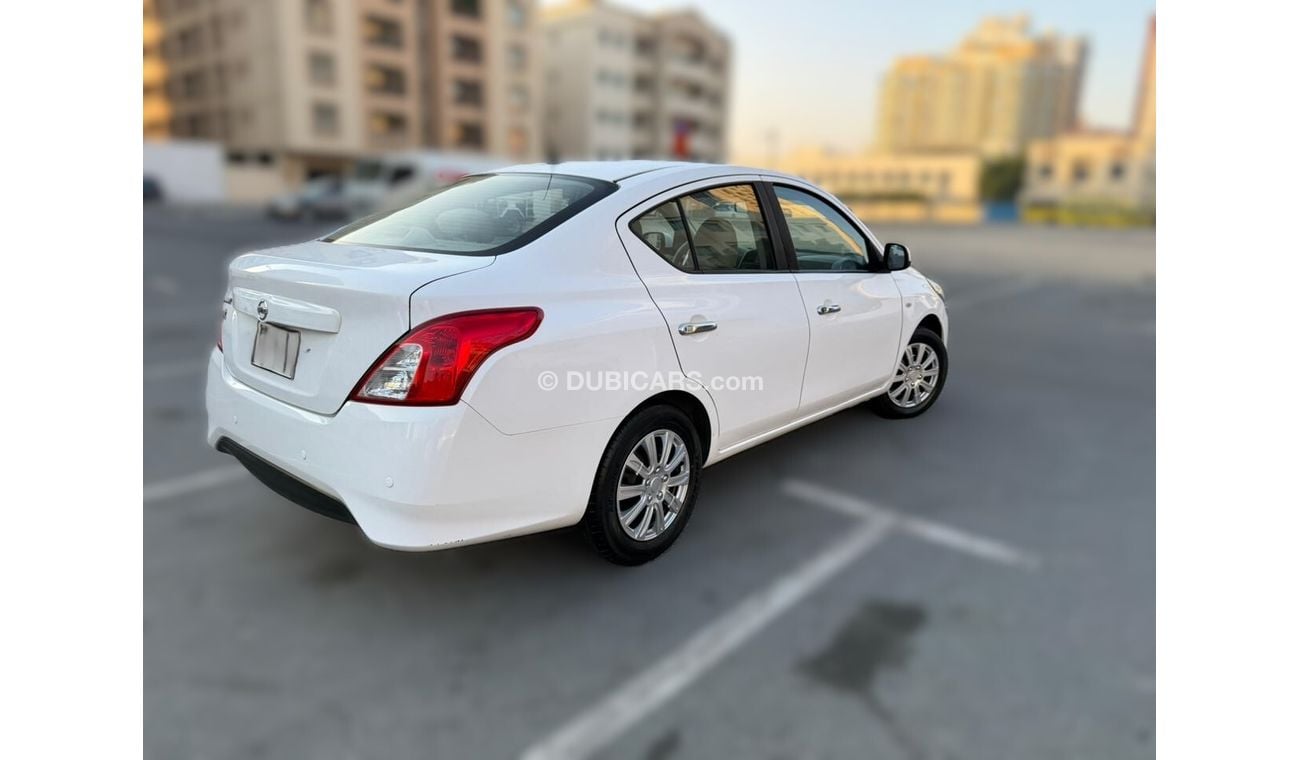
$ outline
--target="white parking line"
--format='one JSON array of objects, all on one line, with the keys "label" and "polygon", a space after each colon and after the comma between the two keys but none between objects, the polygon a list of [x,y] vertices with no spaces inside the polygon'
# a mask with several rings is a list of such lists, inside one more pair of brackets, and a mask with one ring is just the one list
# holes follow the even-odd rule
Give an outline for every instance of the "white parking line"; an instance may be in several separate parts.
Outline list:
[{"label": "white parking line", "polygon": [[145,485],[143,491],[143,503],[168,499],[219,486],[239,479],[248,472],[240,465],[213,468],[182,476]]},{"label": "white parking line", "polygon": [[836,574],[867,553],[896,529],[932,543],[998,563],[1024,568],[1036,566],[1036,559],[1013,547],[934,522],[908,517],[858,498],[804,481],[788,480],[783,490],[798,498],[853,518],[857,525],[827,549],[749,597],[687,639],[680,647],[657,660],[655,665],[643,671],[522,753],[522,760],[577,760],[591,756],[680,692]]},{"label": "white parking line", "polygon": [[689,638],[685,643],[550,735],[526,750],[522,760],[573,760],[587,757],[603,747],[642,718],[654,711],[794,605],[880,542],[889,533],[890,521],[883,517],[869,517],[847,535],[814,558],[757,592]]},{"label": "white parking line", "polygon": [[143,371],[143,379],[147,382],[173,379],[202,372],[207,367],[207,359],[186,359],[159,363],[145,367]]},{"label": "white parking line", "polygon": [[985,560],[1026,569],[1036,568],[1040,563],[1037,558],[1021,550],[998,541],[971,534],[953,527],[923,519],[904,515],[879,507],[858,497],[802,480],[787,480],[783,487],[786,493],[809,503],[844,514],[860,518],[883,516],[893,520],[900,530],[916,538]]}]

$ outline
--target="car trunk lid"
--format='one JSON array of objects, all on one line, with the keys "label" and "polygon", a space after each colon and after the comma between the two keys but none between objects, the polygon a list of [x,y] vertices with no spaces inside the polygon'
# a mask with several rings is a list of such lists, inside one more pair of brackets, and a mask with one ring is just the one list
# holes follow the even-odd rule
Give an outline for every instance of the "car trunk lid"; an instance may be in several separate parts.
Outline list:
[{"label": "car trunk lid", "polygon": [[494,257],[437,254],[313,241],[239,256],[230,264],[228,305],[222,329],[224,360],[231,374],[248,385],[279,400],[313,412],[331,414],[337,411],[370,366],[399,338],[411,328],[409,301],[412,292],[434,281],[490,265]]}]

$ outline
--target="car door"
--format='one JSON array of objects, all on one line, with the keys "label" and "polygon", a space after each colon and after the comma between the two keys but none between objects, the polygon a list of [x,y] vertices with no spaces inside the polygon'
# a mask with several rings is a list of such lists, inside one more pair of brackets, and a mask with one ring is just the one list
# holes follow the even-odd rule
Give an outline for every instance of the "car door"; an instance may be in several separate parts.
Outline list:
[{"label": "car door", "polygon": [[773,243],[773,221],[765,217],[759,197],[757,176],[704,182],[671,191],[639,205],[618,219],[619,233],[634,265],[670,329],[683,373],[701,383],[714,401],[718,417],[717,446],[720,452],[796,419],[808,345],[808,326],[799,289]]},{"label": "car door", "polygon": [[887,383],[894,371],[902,323],[901,296],[891,275],[882,267],[879,253],[865,232],[836,204],[811,189],[776,183],[767,186],[780,213],[782,240],[795,261],[795,277],[810,326],[810,342],[799,408],[805,415],[854,399]]}]

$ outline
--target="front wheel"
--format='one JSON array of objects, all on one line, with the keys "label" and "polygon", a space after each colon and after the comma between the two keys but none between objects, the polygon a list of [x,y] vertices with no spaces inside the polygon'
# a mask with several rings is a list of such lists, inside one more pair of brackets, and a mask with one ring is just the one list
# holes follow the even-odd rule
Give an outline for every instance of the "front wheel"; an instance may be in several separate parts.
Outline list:
[{"label": "front wheel", "polygon": [[594,483],[583,525],[596,551],[607,560],[621,565],[639,565],[657,557],[675,541],[684,528],[697,497],[702,458],[699,436],[689,418],[672,406],[653,406],[630,417],[615,433],[602,458]]},{"label": "front wheel", "polygon": [[913,335],[904,351],[886,393],[872,399],[870,403],[873,410],[883,418],[910,418],[922,414],[935,403],[945,384],[948,367],[948,358],[945,346],[938,335],[926,328],[919,328]]}]

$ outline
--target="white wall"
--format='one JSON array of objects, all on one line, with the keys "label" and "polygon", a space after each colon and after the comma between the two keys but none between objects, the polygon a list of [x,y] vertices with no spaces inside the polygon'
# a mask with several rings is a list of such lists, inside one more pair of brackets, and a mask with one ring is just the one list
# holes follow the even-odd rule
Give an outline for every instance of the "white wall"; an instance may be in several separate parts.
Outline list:
[{"label": "white wall", "polygon": [[145,141],[143,148],[143,173],[156,179],[161,184],[164,202],[191,203],[220,202],[226,200],[224,149],[216,142],[172,140],[160,142]]}]

